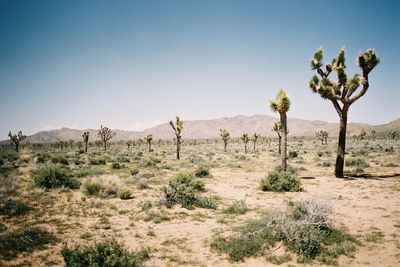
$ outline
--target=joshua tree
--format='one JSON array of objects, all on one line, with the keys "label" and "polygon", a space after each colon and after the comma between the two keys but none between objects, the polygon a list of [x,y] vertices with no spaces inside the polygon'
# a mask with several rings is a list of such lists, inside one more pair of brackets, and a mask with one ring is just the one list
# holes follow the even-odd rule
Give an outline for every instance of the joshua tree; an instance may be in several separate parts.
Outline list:
[{"label": "joshua tree", "polygon": [[281,154],[281,137],[282,139],[281,132],[281,123],[279,121],[275,121],[277,122],[274,122],[273,128],[271,130],[277,133],[278,137],[278,152],[280,156]]},{"label": "joshua tree", "polygon": [[364,140],[364,139],[366,135],[366,133],[364,129],[361,129],[360,133],[361,134],[357,135],[357,141],[361,141]]},{"label": "joshua tree", "polygon": [[126,144],[128,148],[129,149],[132,144],[132,141],[130,140],[129,139],[126,143]]},{"label": "joshua tree", "polygon": [[151,151],[151,146],[153,138],[152,134],[148,134],[145,138],[145,140],[148,146],[148,151],[151,152],[152,150]]},{"label": "joshua tree", "polygon": [[388,135],[389,139],[394,140],[396,140],[398,136],[397,132],[395,131],[390,131]]},{"label": "joshua tree", "polygon": [[272,111],[277,112],[279,113],[280,117],[281,130],[282,140],[281,147],[282,145],[281,151],[282,149],[281,158],[282,162],[281,163],[281,169],[284,171],[288,170],[287,169],[287,114],[286,114],[290,108],[290,99],[286,92],[282,90],[281,89],[278,93],[276,100],[272,101],[270,101],[270,107]]},{"label": "joshua tree", "polygon": [[329,135],[327,131],[322,130],[320,131],[315,134],[318,139],[321,140],[321,144],[325,144],[323,143],[327,144],[327,140]]},{"label": "joshua tree", "polygon": [[247,153],[247,144],[249,141],[250,140],[247,133],[246,133],[244,134],[239,138],[243,141],[243,142],[245,145],[245,153]]},{"label": "joshua tree", "polygon": [[371,136],[373,140],[376,140],[376,131],[374,130],[371,131]]},{"label": "joshua tree", "polygon": [[172,120],[171,119],[170,124],[174,131],[176,138],[176,143],[177,149],[176,147],[177,158],[179,161],[180,157],[180,145],[182,144],[183,140],[181,140],[181,132],[183,128],[183,121],[180,120],[179,116],[176,116],[176,119],[175,126]]},{"label": "joshua tree", "polygon": [[251,136],[250,140],[253,142],[253,148],[254,152],[256,151],[256,147],[257,139],[262,135],[255,133]]},{"label": "joshua tree", "polygon": [[26,135],[23,135],[21,130],[20,132],[19,130],[18,134],[14,134],[14,136],[10,131],[8,135],[10,137],[10,141],[15,144],[16,153],[17,152],[19,152],[19,146],[21,141],[25,139],[26,139]]},{"label": "joshua tree", "polygon": [[[369,49],[365,52],[360,53],[357,58],[357,65],[362,69],[362,75],[357,74],[352,78],[348,79],[346,74],[345,57],[345,51],[343,47],[332,61],[332,63],[325,65],[325,71],[322,69],[323,65],[323,52],[321,47],[315,53],[311,61],[311,66],[313,70],[316,70],[319,76],[314,75],[310,81],[309,86],[314,93],[318,93],[322,98],[331,101],[340,118],[340,125],[338,146],[335,170],[335,176],[341,178],[343,177],[344,162],[346,141],[346,133],[348,112],[351,105],[364,95],[367,91],[369,87],[369,82],[368,78],[369,74],[380,61],[380,60],[373,49]],[[329,75],[333,72],[331,71],[336,71],[337,81],[329,79]],[[362,90],[358,90],[360,86],[362,86]]]},{"label": "joshua tree", "polygon": [[228,140],[230,139],[230,133],[225,129],[220,129],[220,135],[224,143],[224,152],[226,152]]},{"label": "joshua tree", "polygon": [[83,141],[85,144],[85,152],[89,151],[88,150],[89,135],[89,131],[85,131],[82,135]]},{"label": "joshua tree", "polygon": [[70,146],[71,149],[73,149],[74,145],[74,140],[72,139],[71,138],[68,142]]},{"label": "joshua tree", "polygon": [[98,131],[98,135],[102,141],[104,146],[104,150],[106,151],[107,145],[107,141],[108,141],[116,135],[117,134],[110,129],[111,128],[101,126],[101,127]]}]

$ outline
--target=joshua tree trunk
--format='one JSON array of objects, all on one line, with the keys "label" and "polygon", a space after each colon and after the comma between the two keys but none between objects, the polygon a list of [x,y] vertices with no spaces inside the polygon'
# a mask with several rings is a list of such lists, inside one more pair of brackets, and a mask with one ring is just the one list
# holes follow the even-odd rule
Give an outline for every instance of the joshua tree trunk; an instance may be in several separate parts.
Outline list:
[{"label": "joshua tree trunk", "polygon": [[16,151],[18,154],[19,150],[19,144],[15,143]]},{"label": "joshua tree trunk", "polygon": [[280,135],[278,138],[278,152],[280,156],[281,154],[281,141],[282,137]]},{"label": "joshua tree trunk", "polygon": [[335,176],[339,178],[343,178],[344,176],[343,172],[344,168],[344,161],[345,153],[346,139],[347,119],[347,111],[343,110],[340,116],[340,126],[339,137],[337,155],[335,169]]},{"label": "joshua tree trunk", "polygon": [[108,142],[104,141],[104,151],[106,151],[107,147],[107,143]]},{"label": "joshua tree trunk", "polygon": [[281,127],[282,135],[282,146],[281,161],[282,159],[281,166],[282,170],[285,171],[287,170],[287,117],[285,112],[283,112],[281,113],[280,114]]},{"label": "joshua tree trunk", "polygon": [[177,154],[177,158],[179,161],[180,157],[180,138],[177,138],[177,152],[176,150]]},{"label": "joshua tree trunk", "polygon": [[227,146],[227,142],[224,142],[224,152],[226,152]]},{"label": "joshua tree trunk", "polygon": [[151,143],[149,143],[148,150],[150,153],[151,151]]},{"label": "joshua tree trunk", "polygon": [[85,142],[85,151],[87,154],[88,148],[88,142]]},{"label": "joshua tree trunk", "polygon": [[247,153],[247,143],[245,143],[245,153]]},{"label": "joshua tree trunk", "polygon": [[256,142],[254,142],[253,147],[254,153],[256,150]]}]

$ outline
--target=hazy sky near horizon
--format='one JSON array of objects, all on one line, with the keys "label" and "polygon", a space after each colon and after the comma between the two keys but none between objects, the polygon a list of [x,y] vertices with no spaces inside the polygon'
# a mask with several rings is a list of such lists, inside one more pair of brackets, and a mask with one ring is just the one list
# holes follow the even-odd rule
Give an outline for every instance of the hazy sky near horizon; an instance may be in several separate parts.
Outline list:
[{"label": "hazy sky near horizon", "polygon": [[353,76],[358,70],[354,59],[361,50],[375,48],[382,61],[370,74],[370,89],[350,110],[349,121],[375,124],[386,123],[400,116],[399,100],[400,68],[400,1],[281,1],[231,0],[197,1],[193,0],[93,1],[38,1],[0,0],[0,139],[6,138],[8,131],[22,130],[29,135],[40,130],[64,127],[80,128],[98,128],[100,124],[119,129],[140,130],[168,121],[178,115],[184,119],[208,119],[226,116],[263,114],[274,115],[266,104],[283,87],[291,96],[292,106],[288,116],[313,120],[338,121],[338,117],[331,103],[322,99],[308,88],[308,82],[313,74],[309,62],[315,50],[322,45],[325,53],[325,62],[331,60],[342,46],[346,46],[348,75]]}]

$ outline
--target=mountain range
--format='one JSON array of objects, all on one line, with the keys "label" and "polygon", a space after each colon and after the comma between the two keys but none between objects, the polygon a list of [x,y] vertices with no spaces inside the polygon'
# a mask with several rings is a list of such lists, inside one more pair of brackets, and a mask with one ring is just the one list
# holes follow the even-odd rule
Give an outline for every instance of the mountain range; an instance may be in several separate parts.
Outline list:
[{"label": "mountain range", "polygon": [[[219,138],[219,131],[222,127],[230,132],[231,137],[238,137],[244,133],[259,133],[263,136],[270,137],[274,137],[277,135],[272,131],[273,123],[279,119],[270,116],[258,114],[251,116],[238,115],[234,117],[225,117],[217,119],[203,120],[190,120],[184,121],[184,128],[182,132],[182,137],[188,139]],[[289,136],[314,136],[317,131],[324,130],[328,131],[331,136],[337,136],[338,132],[338,123],[332,123],[316,120],[315,121],[293,118],[288,119]],[[61,141],[76,140],[81,140],[82,130],[66,128],[62,128],[56,130],[42,131],[27,137],[26,141],[32,143],[49,143]],[[174,136],[173,131],[169,123],[164,123],[157,126],[141,131],[127,131],[115,129],[116,135],[112,140],[117,141],[142,138],[149,134],[153,134],[153,139],[172,139]],[[348,123],[348,136],[358,134],[363,128],[369,135],[372,130],[376,131],[377,135],[386,135],[390,130],[400,131],[400,118],[383,125],[372,125],[361,123]],[[90,141],[97,140],[97,130],[93,129],[84,129],[90,132]]]}]

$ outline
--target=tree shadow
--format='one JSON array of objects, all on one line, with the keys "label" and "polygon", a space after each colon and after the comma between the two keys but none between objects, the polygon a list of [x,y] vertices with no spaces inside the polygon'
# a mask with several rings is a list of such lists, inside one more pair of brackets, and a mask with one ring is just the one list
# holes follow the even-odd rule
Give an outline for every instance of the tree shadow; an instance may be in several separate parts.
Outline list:
[{"label": "tree shadow", "polygon": [[397,173],[393,174],[375,175],[365,173],[363,174],[349,174],[342,179],[346,180],[350,180],[363,179],[375,180],[379,180],[381,181],[386,178],[400,177],[400,174]]},{"label": "tree shadow", "polygon": [[308,180],[312,180],[317,178],[310,176],[305,176],[303,177],[298,177],[301,179]]}]

